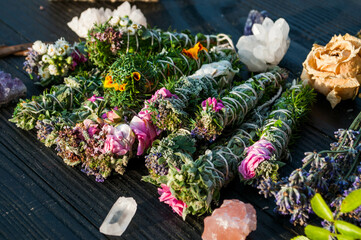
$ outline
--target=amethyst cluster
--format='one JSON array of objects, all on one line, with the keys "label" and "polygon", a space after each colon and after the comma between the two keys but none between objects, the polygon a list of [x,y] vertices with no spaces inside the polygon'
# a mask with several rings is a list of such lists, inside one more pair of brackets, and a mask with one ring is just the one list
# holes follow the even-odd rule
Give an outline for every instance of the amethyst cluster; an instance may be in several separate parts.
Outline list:
[{"label": "amethyst cluster", "polygon": [[252,28],[255,23],[258,24],[262,24],[265,18],[269,16],[268,15],[267,11],[263,11],[259,12],[256,10],[251,10],[246,21],[244,29],[244,36],[253,35],[252,30]]},{"label": "amethyst cluster", "polygon": [[22,96],[25,96],[27,89],[26,87],[20,79],[11,77],[11,74],[0,71],[0,106],[9,102]]}]

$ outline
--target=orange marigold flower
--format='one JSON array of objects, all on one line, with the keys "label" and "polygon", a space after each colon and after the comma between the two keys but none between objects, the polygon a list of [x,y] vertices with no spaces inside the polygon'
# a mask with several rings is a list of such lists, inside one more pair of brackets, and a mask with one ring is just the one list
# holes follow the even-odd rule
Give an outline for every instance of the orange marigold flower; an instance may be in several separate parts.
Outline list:
[{"label": "orange marigold flower", "polygon": [[139,81],[141,77],[141,74],[138,72],[133,72],[132,75],[133,79],[137,81]]},{"label": "orange marigold flower", "polygon": [[199,42],[197,42],[197,43],[194,47],[187,50],[185,49],[182,50],[182,53],[187,56],[196,60],[198,60],[198,56],[199,52],[203,50],[208,51],[207,48],[206,48]]},{"label": "orange marigold flower", "polygon": [[104,88],[111,88],[116,87],[114,86],[118,84],[114,83],[113,84],[113,80],[111,75],[107,75],[105,78],[104,84]]},{"label": "orange marigold flower", "polygon": [[125,91],[126,90],[125,86],[126,88],[127,83],[123,83],[125,84],[116,84],[116,86],[114,86],[115,90],[118,91]]}]

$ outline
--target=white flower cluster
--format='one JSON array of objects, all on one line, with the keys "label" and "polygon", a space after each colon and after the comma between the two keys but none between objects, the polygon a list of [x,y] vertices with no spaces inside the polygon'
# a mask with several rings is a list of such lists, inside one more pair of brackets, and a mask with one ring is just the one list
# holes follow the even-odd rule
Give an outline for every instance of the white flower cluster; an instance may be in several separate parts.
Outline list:
[{"label": "white flower cluster", "polygon": [[67,24],[79,37],[86,38],[89,30],[96,24],[101,24],[107,21],[111,16],[110,24],[114,26],[119,23],[121,25],[127,25],[127,18],[123,18],[126,16],[135,24],[143,25],[145,28],[147,25],[147,21],[144,15],[139,8],[138,10],[134,4],[132,8],[129,2],[125,2],[118,7],[118,8],[113,11],[107,8],[107,9],[102,8],[98,9],[94,8],[89,8],[81,13],[80,17],[75,17]]},{"label": "white flower cluster", "polygon": [[[66,55],[69,55],[71,51],[71,45],[63,38],[61,38],[53,44],[46,44],[39,40],[34,42],[32,48],[39,56],[39,61],[33,64],[38,67],[38,74],[41,78],[45,80],[51,76],[65,75],[68,71],[68,66],[71,62],[71,57]],[[63,61],[64,61],[65,60],[65,64],[58,64]],[[64,65],[60,68],[57,66]]]},{"label": "white flower cluster", "polygon": [[117,16],[114,16],[110,19],[109,24],[112,26],[120,26],[119,30],[120,30],[125,33],[129,33],[130,35],[134,35],[136,32],[136,30],[140,29],[142,25],[140,24],[132,23],[128,17],[123,17],[121,18]]},{"label": "white flower cluster", "polygon": [[238,49],[238,53],[241,61],[247,66],[249,71],[258,72],[263,72],[267,70],[267,68],[278,65],[286,53],[290,44],[290,40],[288,36],[290,28],[288,24],[285,19],[281,18],[274,22],[269,18],[265,18],[262,24],[254,24],[252,28],[253,35],[246,36],[242,36],[238,41],[236,46]]}]

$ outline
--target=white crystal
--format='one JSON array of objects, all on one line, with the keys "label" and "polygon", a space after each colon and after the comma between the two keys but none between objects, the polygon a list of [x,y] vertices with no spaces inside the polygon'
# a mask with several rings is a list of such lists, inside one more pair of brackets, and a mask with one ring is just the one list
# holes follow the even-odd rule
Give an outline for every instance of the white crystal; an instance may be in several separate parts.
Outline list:
[{"label": "white crystal", "polygon": [[214,78],[220,76],[224,76],[224,81],[228,82],[229,81],[234,78],[235,73],[239,71],[237,70],[233,70],[232,68],[232,64],[228,61],[224,60],[207,64],[203,64],[201,68],[196,71],[193,75],[189,76],[191,78],[201,78],[207,76]]},{"label": "white crystal", "polygon": [[127,198],[121,196],[114,204],[103,222],[100,228],[100,232],[107,235],[117,236],[121,236],[126,229],[133,217],[137,209],[137,205],[135,200],[131,197]]},{"label": "white crystal", "polygon": [[253,35],[245,36],[241,36],[236,46],[238,49],[238,54],[241,61],[248,67],[249,71],[258,72],[263,72],[267,70],[267,68],[278,65],[286,53],[288,49],[290,44],[290,40],[288,36],[290,28],[288,24],[285,19],[281,18],[274,22],[269,18],[265,18],[262,24],[254,24],[252,28]]},{"label": "white crystal", "polygon": [[111,16],[120,18],[123,17],[128,16],[130,20],[134,23],[142,25],[146,27],[147,25],[147,21],[143,13],[142,13],[134,4],[132,8],[129,2],[123,2],[118,8],[113,11],[108,8],[107,9],[101,8],[100,9],[94,8],[89,8],[81,13],[80,17],[75,17],[69,22],[67,24],[79,37],[86,38],[88,31],[92,28],[94,24],[100,24],[106,22]]}]

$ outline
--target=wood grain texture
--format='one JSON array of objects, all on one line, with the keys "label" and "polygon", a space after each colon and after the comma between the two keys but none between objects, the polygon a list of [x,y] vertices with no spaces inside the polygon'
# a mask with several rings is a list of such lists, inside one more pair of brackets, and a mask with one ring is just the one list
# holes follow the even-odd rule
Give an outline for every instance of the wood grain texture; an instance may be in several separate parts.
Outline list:
[{"label": "wood grain texture", "polygon": [[[203,229],[203,217],[190,217],[185,221],[176,215],[166,205],[159,202],[156,187],[140,181],[142,175],[146,174],[144,159],[132,159],[124,176],[112,176],[104,183],[96,183],[93,177],[88,177],[76,168],[67,167],[52,149],[46,148],[36,138],[35,132],[22,131],[9,121],[15,104],[0,109],[0,208],[0,237],[4,239],[103,239],[107,237],[99,233],[98,229],[109,210],[119,196],[134,197],[138,205],[138,209],[127,230],[120,239],[200,239]],[[215,0],[204,1],[198,0],[166,0],[155,3],[137,3],[138,7],[144,12],[150,25],[166,29],[170,26],[174,29],[189,29],[194,33],[199,32],[210,33],[223,32],[231,35],[235,43],[241,35],[248,12],[252,9],[267,10],[273,19],[281,17],[285,18],[290,25],[291,46],[280,66],[290,69],[295,77],[299,76],[303,62],[314,42],[325,44],[334,34],[355,33],[359,30],[361,3],[357,1],[344,1],[338,0],[326,1],[296,0],[292,1],[230,0],[219,1]],[[46,0],[18,0],[14,1],[0,0],[0,44],[13,45],[37,40],[54,41],[60,37],[64,37],[70,41],[77,41],[78,37],[67,27],[66,23],[89,7],[108,7],[113,9],[117,7],[117,3],[50,2]],[[360,100],[342,102],[333,111],[323,96],[318,96],[318,103],[313,107],[308,119],[302,126],[297,138],[291,149],[292,161],[282,170],[282,174],[287,174],[293,169],[300,166],[300,161],[305,151],[320,150],[328,147],[333,138],[333,131],[338,128],[346,128],[361,109]],[[274,203],[272,199],[264,199],[257,194],[257,189],[241,185],[237,179],[223,189],[220,202],[224,199],[235,198],[252,203],[257,210],[258,222],[257,230],[250,235],[247,239],[289,239],[301,230],[289,224],[287,217],[281,217],[273,212]],[[28,89],[27,98],[40,93],[42,88],[33,84],[22,69],[23,58],[15,57],[0,59],[0,68],[23,80]]]}]

